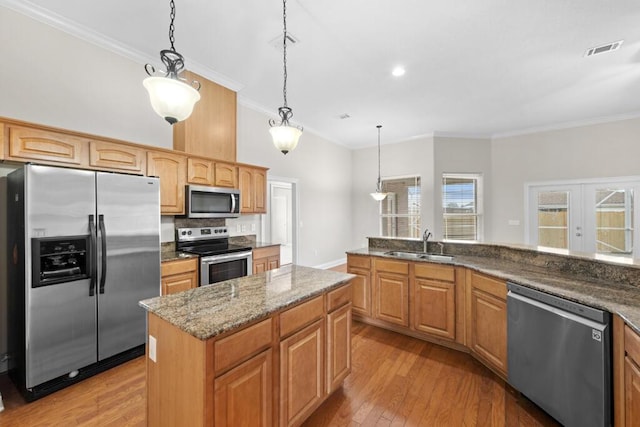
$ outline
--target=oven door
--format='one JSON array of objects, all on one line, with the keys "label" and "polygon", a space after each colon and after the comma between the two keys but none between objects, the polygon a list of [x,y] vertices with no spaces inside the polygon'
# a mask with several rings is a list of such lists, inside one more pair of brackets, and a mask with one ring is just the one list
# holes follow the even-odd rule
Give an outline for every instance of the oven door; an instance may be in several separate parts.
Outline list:
[{"label": "oven door", "polygon": [[201,262],[200,286],[208,285],[230,279],[251,275],[252,273],[252,251],[241,252],[202,257]]}]

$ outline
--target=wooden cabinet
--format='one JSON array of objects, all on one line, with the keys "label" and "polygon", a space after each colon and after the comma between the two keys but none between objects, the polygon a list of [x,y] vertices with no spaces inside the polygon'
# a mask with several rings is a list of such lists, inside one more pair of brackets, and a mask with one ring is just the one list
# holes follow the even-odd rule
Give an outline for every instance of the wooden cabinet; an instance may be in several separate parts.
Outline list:
[{"label": "wooden cabinet", "polygon": [[380,320],[407,327],[409,326],[409,264],[406,262],[377,258],[374,261],[374,294],[375,302],[373,306],[374,310],[374,317]]},{"label": "wooden cabinet", "polygon": [[243,166],[238,167],[238,181],[241,194],[241,213],[266,213],[266,169],[260,168],[254,168]]},{"label": "wooden cabinet", "polygon": [[503,376],[507,377],[507,316],[506,297],[507,291],[506,282],[473,271],[467,270],[467,283],[470,289],[468,293],[468,334],[470,341],[470,349],[484,362]]},{"label": "wooden cabinet", "polygon": [[276,269],[280,267],[280,245],[272,245],[274,246],[263,247],[254,249],[252,262],[253,266],[253,274],[261,273],[270,270]]},{"label": "wooden cabinet", "polygon": [[412,319],[412,329],[450,340],[456,339],[455,270],[453,266],[422,263],[414,263],[414,271],[413,290],[411,303]]},{"label": "wooden cabinet", "polygon": [[347,254],[347,272],[356,276],[352,281],[353,294],[352,307],[353,313],[368,316],[372,316],[371,303],[371,258],[367,256],[360,256]]},{"label": "wooden cabinet", "polygon": [[185,71],[183,77],[189,81],[196,80],[200,82],[201,86],[200,92],[201,100],[195,104],[193,111],[189,118],[173,125],[173,148],[195,156],[207,157],[232,163],[236,162],[236,130],[237,98],[235,92],[208,80],[190,71]]},{"label": "wooden cabinet", "polygon": [[287,426],[300,425],[320,404],[323,400],[325,395],[324,378],[324,319],[321,319],[280,342],[280,426]]},{"label": "wooden cabinet", "polygon": [[185,214],[185,196],[186,176],[187,160],[186,156],[160,151],[148,151],[147,156],[147,176],[156,176],[160,178],[160,190],[161,214]]},{"label": "wooden cabinet", "polygon": [[351,371],[351,304],[346,304],[334,311],[329,313],[327,319],[327,357],[326,366],[327,372],[326,379],[327,393],[331,393],[340,387],[340,386]]},{"label": "wooden cabinet", "polygon": [[188,259],[163,262],[161,265],[161,294],[166,295],[192,289],[198,287],[198,258],[192,258]]},{"label": "wooden cabinet", "polygon": [[632,330],[629,326],[624,325],[624,347],[625,351],[624,364],[624,410],[625,426],[630,427],[640,427],[640,336]]},{"label": "wooden cabinet", "polygon": [[24,162],[29,161],[35,161],[39,163],[58,164],[69,166],[82,166],[88,164],[88,140],[78,136],[46,130],[32,128],[13,125],[8,125],[8,146],[6,159],[11,160],[15,160]]},{"label": "wooden cabinet", "polygon": [[217,187],[223,187],[236,188],[238,184],[238,169],[235,165],[226,163],[216,162],[215,163],[214,185]]},{"label": "wooden cabinet", "polygon": [[215,397],[215,426],[221,426],[234,427],[243,425],[264,427],[272,425],[273,392],[272,379],[272,350],[268,349],[231,370],[214,381]]},{"label": "wooden cabinet", "polygon": [[198,185],[213,186],[215,182],[214,177],[214,173],[215,173],[213,160],[204,159],[192,157],[187,158],[187,183]]},{"label": "wooden cabinet", "polygon": [[104,170],[110,170],[122,172],[133,173],[142,175],[146,173],[146,150],[136,147],[128,145],[96,140],[89,142],[89,165],[94,168],[98,168]]}]

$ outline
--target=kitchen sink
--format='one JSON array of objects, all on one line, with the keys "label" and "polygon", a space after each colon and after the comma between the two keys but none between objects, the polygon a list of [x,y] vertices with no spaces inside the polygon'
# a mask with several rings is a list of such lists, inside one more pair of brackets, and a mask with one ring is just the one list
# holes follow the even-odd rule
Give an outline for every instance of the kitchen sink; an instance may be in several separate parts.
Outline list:
[{"label": "kitchen sink", "polygon": [[452,261],[454,257],[449,255],[429,254],[421,252],[397,251],[389,251],[384,253],[385,255],[397,257],[402,258],[424,260],[437,261],[444,262],[448,262]]}]

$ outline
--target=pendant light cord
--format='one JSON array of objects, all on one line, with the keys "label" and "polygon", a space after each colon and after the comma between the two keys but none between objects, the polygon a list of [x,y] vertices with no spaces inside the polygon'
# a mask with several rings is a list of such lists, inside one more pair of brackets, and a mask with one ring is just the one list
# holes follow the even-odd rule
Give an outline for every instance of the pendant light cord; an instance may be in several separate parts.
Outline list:
[{"label": "pendant light cord", "polygon": [[377,191],[381,193],[382,188],[381,183],[381,178],[380,171],[381,167],[380,158],[380,130],[382,126],[383,125],[377,125],[378,133],[378,172]]},{"label": "pendant light cord", "polygon": [[284,78],[283,89],[284,107],[286,108],[288,106],[287,103],[287,35],[286,12],[286,0],[283,0],[283,74]]}]

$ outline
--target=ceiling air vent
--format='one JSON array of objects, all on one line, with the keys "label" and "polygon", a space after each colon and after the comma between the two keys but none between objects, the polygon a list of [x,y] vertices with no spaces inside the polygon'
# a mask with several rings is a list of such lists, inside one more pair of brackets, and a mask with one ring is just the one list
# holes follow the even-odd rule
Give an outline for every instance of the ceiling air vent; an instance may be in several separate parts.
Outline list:
[{"label": "ceiling air vent", "polygon": [[622,44],[623,40],[618,41],[614,42],[608,44],[590,48],[586,51],[584,56],[587,57],[608,52],[618,50]]}]

